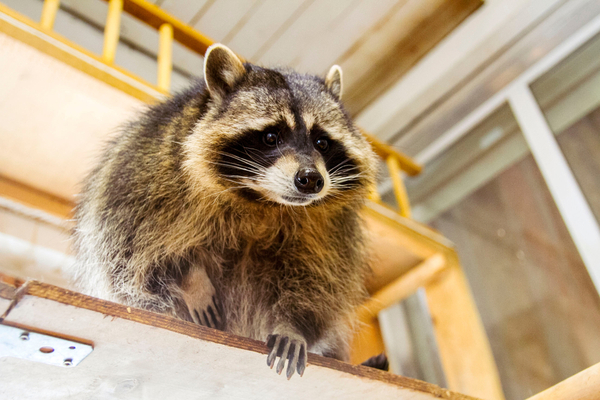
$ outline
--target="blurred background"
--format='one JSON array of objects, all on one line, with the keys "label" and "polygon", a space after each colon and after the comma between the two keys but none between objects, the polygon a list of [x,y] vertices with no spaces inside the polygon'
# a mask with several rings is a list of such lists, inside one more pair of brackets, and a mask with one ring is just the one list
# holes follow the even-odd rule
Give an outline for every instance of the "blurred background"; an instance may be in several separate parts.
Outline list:
[{"label": "blurred background", "polygon": [[[402,175],[415,221],[432,227],[454,243],[488,339],[506,400],[525,399],[600,361],[600,0],[285,0],[155,0],[153,4],[214,41],[224,43],[248,61],[268,66],[281,65],[323,76],[334,63],[344,70],[344,103],[362,129],[423,165],[423,171],[417,176]],[[44,7],[42,0],[0,0],[0,203],[0,272],[22,279],[31,277],[62,286],[70,285],[62,270],[73,261],[68,238],[71,223],[47,210],[41,211],[14,200],[22,187],[33,189],[28,196],[49,198],[68,209],[103,142],[116,133],[119,125],[143,109],[144,96],[160,96],[180,90],[202,75],[203,56],[178,42],[173,43],[171,85],[157,87],[159,32],[133,16],[123,12],[113,69],[107,72],[134,88],[127,92],[72,65],[35,45],[35,35],[25,40],[15,30],[14,12],[37,23]],[[381,312],[379,320],[393,372],[447,386],[424,290]],[[82,59],[103,54],[108,3],[101,0],[61,0],[51,30],[76,46],[62,51]],[[391,177],[383,160],[378,190],[382,202],[392,209],[398,208]]]}]

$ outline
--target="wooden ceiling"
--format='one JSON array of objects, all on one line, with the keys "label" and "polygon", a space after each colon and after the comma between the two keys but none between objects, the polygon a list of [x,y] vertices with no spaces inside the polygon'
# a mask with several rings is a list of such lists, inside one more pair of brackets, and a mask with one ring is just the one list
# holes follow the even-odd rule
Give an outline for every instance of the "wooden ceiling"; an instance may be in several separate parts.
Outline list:
[{"label": "wooden ceiling", "polygon": [[[348,109],[354,116],[379,96],[405,73],[428,51],[482,4],[482,0],[250,0],[152,0],[155,4],[217,42],[224,43],[249,61],[267,66],[280,65],[292,67],[300,71],[324,75],[333,64],[341,65],[345,73],[345,101]],[[106,3],[96,0],[61,0],[61,7],[102,27],[106,13]],[[156,37],[125,16],[122,20],[122,38],[150,53],[156,52]],[[199,62],[176,50],[174,57],[175,67],[192,75],[200,75]]]},{"label": "wooden ceiling", "polygon": [[267,65],[283,65],[307,72],[324,74],[333,63],[341,65],[345,73],[345,104],[353,115],[359,112],[397,80],[443,37],[482,4],[482,0],[351,0],[219,0],[201,0],[192,2],[185,0],[154,0],[157,5],[217,41],[224,43],[252,62]]}]

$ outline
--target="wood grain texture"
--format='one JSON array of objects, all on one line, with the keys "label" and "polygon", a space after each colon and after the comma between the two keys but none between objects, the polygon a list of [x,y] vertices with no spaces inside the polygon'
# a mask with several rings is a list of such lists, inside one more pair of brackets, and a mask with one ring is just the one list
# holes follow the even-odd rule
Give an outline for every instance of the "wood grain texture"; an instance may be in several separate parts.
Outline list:
[{"label": "wood grain texture", "polygon": [[[433,47],[482,4],[482,0],[433,0],[429,1],[410,1],[389,15],[358,41],[344,54],[337,61],[353,79],[346,86],[344,102],[351,115],[356,115],[383,93],[423,57]],[[394,41],[393,46],[388,45],[389,41]]]},{"label": "wood grain texture", "polygon": [[498,372],[488,340],[468,284],[462,271],[456,253],[447,254],[448,267],[444,272],[425,287],[427,298],[443,368],[448,385],[451,389],[490,400],[503,400],[504,396]]},{"label": "wood grain texture", "polygon": [[358,314],[360,320],[366,320],[369,318],[375,318],[379,312],[388,307],[403,300],[416,292],[418,288],[426,286],[430,281],[435,280],[445,267],[445,260],[443,255],[436,253],[425,260],[417,266],[412,268],[407,272],[389,283],[384,287],[373,294],[365,304],[360,307]]},{"label": "wood grain texture", "polygon": [[528,400],[596,400],[600,399],[600,363],[599,363],[563,381],[552,387],[529,398]]},{"label": "wood grain texture", "polygon": [[[32,396],[40,396],[35,390],[48,391],[48,379],[52,379],[56,396],[67,389],[86,395],[99,394],[107,388],[92,382],[134,378],[145,386],[164,393],[160,383],[146,378],[155,377],[171,385],[185,377],[193,378],[183,387],[170,387],[172,397],[189,398],[189,389],[205,386],[215,390],[212,398],[230,398],[234,394],[245,394],[249,398],[274,398],[275,393],[290,390],[288,398],[305,399],[317,394],[334,393],[345,398],[363,398],[368,392],[417,400],[441,398],[446,399],[467,400],[472,398],[451,392],[430,384],[361,366],[355,366],[331,359],[309,354],[309,366],[303,378],[294,377],[289,382],[268,369],[264,359],[267,349],[263,343],[206,328],[170,317],[101,300],[46,284],[31,281],[26,284],[22,298],[6,319],[8,323],[42,329],[46,331],[88,339],[94,343],[94,351],[79,367],[69,370],[69,374],[57,374],[55,369],[11,359],[0,364],[1,375],[16,385],[1,388],[5,393],[22,388],[24,384],[30,385]],[[24,368],[29,368],[34,379],[14,379]],[[215,385],[215,379],[223,385]],[[155,392],[152,398],[159,398]]]}]

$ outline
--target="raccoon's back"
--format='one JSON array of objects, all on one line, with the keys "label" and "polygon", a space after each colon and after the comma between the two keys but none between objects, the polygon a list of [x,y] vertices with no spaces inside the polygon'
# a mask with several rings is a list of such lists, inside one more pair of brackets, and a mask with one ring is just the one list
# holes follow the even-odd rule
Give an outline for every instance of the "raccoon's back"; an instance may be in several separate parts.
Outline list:
[{"label": "raccoon's back", "polygon": [[[132,258],[137,258],[136,263],[152,263],[161,250],[156,238],[158,234],[173,223],[186,208],[188,185],[182,173],[183,154],[182,143],[205,112],[207,96],[203,82],[199,82],[187,90],[165,102],[151,107],[136,120],[123,127],[118,135],[108,143],[96,167],[87,177],[77,205],[75,215],[77,223],[74,235],[74,245],[76,253],[76,263],[72,272],[82,290],[94,295],[115,300],[110,295],[126,283],[110,281],[111,275],[131,267]],[[136,274],[132,271],[127,275]]]}]

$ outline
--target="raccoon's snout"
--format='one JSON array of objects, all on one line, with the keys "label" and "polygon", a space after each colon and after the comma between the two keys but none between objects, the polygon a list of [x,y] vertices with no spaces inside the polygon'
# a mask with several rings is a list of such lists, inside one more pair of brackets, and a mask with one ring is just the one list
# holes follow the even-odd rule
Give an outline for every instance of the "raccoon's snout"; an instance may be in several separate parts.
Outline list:
[{"label": "raccoon's snout", "polygon": [[323,177],[316,169],[312,168],[303,168],[296,173],[295,180],[295,185],[298,190],[302,193],[307,194],[314,194],[318,193],[322,190],[324,185],[324,181]]}]

